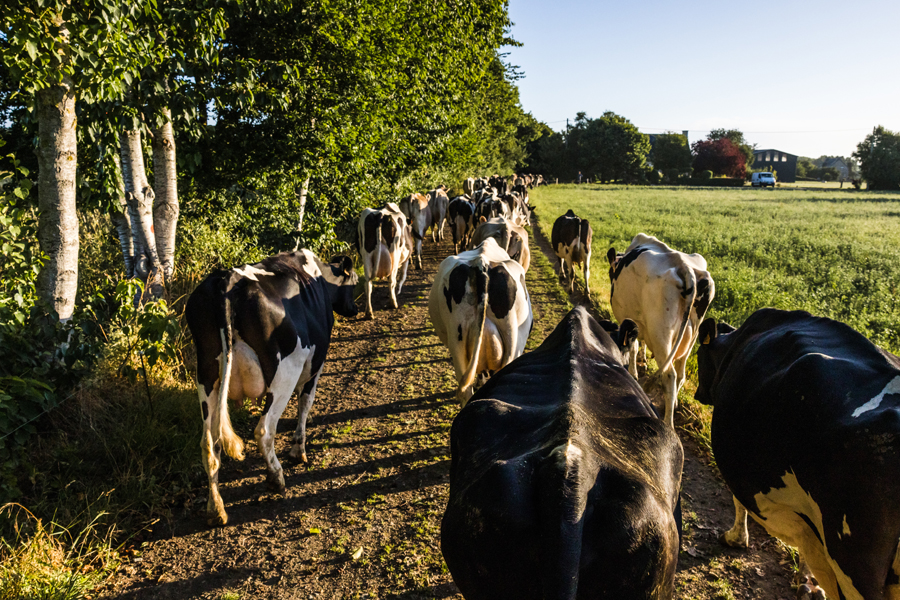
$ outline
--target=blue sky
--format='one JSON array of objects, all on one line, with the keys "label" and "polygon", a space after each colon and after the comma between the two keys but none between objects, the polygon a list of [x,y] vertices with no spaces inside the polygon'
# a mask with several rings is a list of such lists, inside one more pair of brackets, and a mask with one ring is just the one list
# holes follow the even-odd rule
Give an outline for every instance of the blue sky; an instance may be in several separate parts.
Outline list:
[{"label": "blue sky", "polygon": [[690,142],[705,138],[710,128],[741,128],[750,144],[805,156],[849,155],[876,124],[900,131],[900,2],[894,0],[745,2],[689,0],[674,2],[637,0],[618,2],[579,0],[509,0],[513,36],[525,46],[509,49],[508,61],[520,67],[526,77],[518,82],[522,107],[558,131],[580,110],[595,118],[608,109],[624,116],[646,133],[689,130]]}]

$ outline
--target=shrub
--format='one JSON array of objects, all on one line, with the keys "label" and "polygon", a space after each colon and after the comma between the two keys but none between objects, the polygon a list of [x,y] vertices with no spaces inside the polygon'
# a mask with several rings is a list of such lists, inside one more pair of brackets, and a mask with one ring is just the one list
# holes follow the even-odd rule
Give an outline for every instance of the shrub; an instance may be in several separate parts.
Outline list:
[{"label": "shrub", "polygon": [[647,180],[652,184],[656,185],[662,182],[663,178],[662,172],[656,169],[651,169],[647,174]]},{"label": "shrub", "polygon": [[713,172],[710,170],[704,170],[698,174],[698,178],[702,180],[709,180],[713,178]]},{"label": "shrub", "polygon": [[671,168],[663,171],[664,177],[666,182],[674,185],[682,174],[681,170],[675,168]]}]

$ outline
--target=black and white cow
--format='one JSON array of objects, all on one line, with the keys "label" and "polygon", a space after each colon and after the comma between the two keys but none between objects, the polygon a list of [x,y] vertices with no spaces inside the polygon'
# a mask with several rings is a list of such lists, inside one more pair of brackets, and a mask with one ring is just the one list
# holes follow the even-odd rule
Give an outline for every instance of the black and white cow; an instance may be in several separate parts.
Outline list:
[{"label": "black and white cow", "polygon": [[471,246],[474,247],[480,244],[489,237],[494,238],[500,247],[527,272],[530,265],[530,252],[528,232],[525,228],[517,225],[508,219],[501,217],[497,217],[489,220],[481,219],[472,236]]},{"label": "black and white cow", "polygon": [[469,177],[463,183],[463,191],[465,195],[470,196],[475,192],[475,178]]},{"label": "black and white cow", "polygon": [[555,220],[551,233],[551,244],[555,253],[560,260],[559,276],[567,279],[570,293],[574,292],[575,274],[573,266],[577,264],[583,267],[586,294],[590,298],[589,280],[591,251],[592,229],[588,220],[579,218],[571,209]]},{"label": "black and white cow", "polygon": [[797,549],[829,598],[853,600],[900,598],[900,384],[900,358],[880,349],[847,325],[804,312],[763,309],[752,314],[738,330],[708,318],[700,327],[698,402],[713,405],[712,448],[721,473],[735,497],[736,517],[734,526],[723,538],[732,546],[748,546],[747,511],[771,534]]},{"label": "black and white cow", "polygon": [[398,308],[397,296],[401,291],[406,278],[413,247],[411,228],[405,216],[396,204],[388,203],[381,209],[367,208],[362,211],[359,219],[357,235],[359,252],[362,258],[365,277],[366,310],[365,316],[368,320],[374,317],[371,299],[374,281],[380,279],[388,279],[390,296],[393,308]]},{"label": "black and white cow", "polygon": [[446,258],[439,267],[429,296],[429,314],[439,339],[449,349],[458,383],[457,397],[463,404],[471,397],[477,376],[497,371],[522,354],[531,330],[533,318],[530,299],[525,283],[525,271],[518,263],[512,260],[493,238],[488,238],[477,248]]},{"label": "black and white cow", "polygon": [[432,226],[434,219],[432,208],[429,203],[428,197],[422,194],[415,193],[408,196],[401,200],[400,205],[400,210],[407,219],[410,227],[414,245],[414,250],[415,268],[421,271],[422,265],[422,246],[425,234],[430,226]]},{"label": "black and white cow", "polygon": [[349,257],[340,257],[328,265],[306,249],[267,258],[260,263],[212,272],[192,293],[186,306],[186,316],[197,353],[197,385],[203,420],[201,444],[203,466],[209,477],[208,516],[211,524],[226,524],[228,517],[217,486],[222,450],[239,461],[243,459],[243,442],[233,430],[229,416],[228,399],[238,401],[248,398],[264,399],[263,413],[253,433],[266,464],[268,485],[281,492],[285,489],[284,475],[273,446],[277,423],[293,392],[299,395],[298,422],[290,455],[306,463],[305,438],[307,416],[314,402],[316,387],[328,350],[334,319],[333,311],[350,318],[358,313],[352,293],[358,279]]},{"label": "black and white cow", "polygon": [[[672,249],[655,237],[641,233],[636,236],[624,254],[618,255],[612,247],[607,254],[611,287],[610,305],[617,320],[631,319],[637,324],[640,338],[651,351],[659,367],[658,374],[649,379],[644,389],[653,395],[660,396],[665,403],[665,419],[673,425],[678,391],[684,383],[686,364],[697,337],[699,325],[715,295],[715,283],[707,268],[706,260],[700,254],[686,254]],[[631,366],[632,374],[637,378],[637,357],[634,351]]]},{"label": "black and white cow", "polygon": [[446,186],[441,186],[427,193],[428,204],[431,214],[432,242],[444,241],[443,225],[448,215],[449,198],[446,192]]},{"label": "black and white cow", "polygon": [[454,245],[454,253],[458,254],[461,248],[467,248],[470,237],[473,231],[474,223],[474,206],[468,196],[459,196],[450,201],[448,208],[448,213]]},{"label": "black and white cow", "polygon": [[581,306],[571,311],[537,349],[523,355],[492,377],[457,415],[450,432],[451,459],[449,500],[441,528],[441,550],[456,584],[466,600],[672,599],[679,548],[680,515],[679,494],[684,451],[676,434],[656,414],[651,402],[625,368],[620,348]]},{"label": "black and white cow", "polygon": [[483,216],[487,220],[498,217],[510,217],[509,208],[506,202],[497,197],[486,196],[475,202],[474,222],[478,223]]}]

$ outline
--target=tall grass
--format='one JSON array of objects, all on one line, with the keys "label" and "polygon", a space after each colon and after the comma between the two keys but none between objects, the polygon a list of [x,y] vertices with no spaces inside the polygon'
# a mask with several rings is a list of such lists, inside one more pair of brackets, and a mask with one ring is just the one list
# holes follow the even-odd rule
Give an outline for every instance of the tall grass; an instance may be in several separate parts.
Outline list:
[{"label": "tall grass", "polygon": [[677,250],[703,254],[716,284],[716,296],[709,314],[737,326],[759,308],[801,309],[847,323],[887,350],[900,353],[900,194],[830,190],[747,189],[590,186],[548,186],[534,191],[531,203],[537,206],[545,229],[569,208],[590,221],[594,231],[590,287],[599,291],[599,304],[608,311],[609,285],[606,252],[609,246],[623,252],[635,234],[642,232],[656,236]]},{"label": "tall grass", "polygon": [[0,519],[6,520],[14,532],[11,540],[0,538],[0,600],[38,599],[43,600],[74,600],[89,597],[90,592],[119,566],[118,555],[111,546],[111,530],[101,533],[92,521],[80,529],[68,528],[54,521],[45,523],[19,504],[7,504],[0,508]]}]

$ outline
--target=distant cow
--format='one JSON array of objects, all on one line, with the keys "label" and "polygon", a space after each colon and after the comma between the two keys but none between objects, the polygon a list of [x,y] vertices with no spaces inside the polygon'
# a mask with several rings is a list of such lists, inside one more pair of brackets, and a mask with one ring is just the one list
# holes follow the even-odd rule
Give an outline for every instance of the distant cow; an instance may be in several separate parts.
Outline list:
[{"label": "distant cow", "polygon": [[530,265],[530,253],[528,233],[523,227],[516,225],[509,220],[502,217],[497,217],[489,220],[483,220],[478,224],[472,237],[471,246],[476,246],[489,237],[494,238],[500,247],[527,272]]},{"label": "distant cow", "polygon": [[429,298],[429,313],[439,339],[449,349],[458,382],[457,398],[464,404],[471,396],[477,375],[498,371],[523,352],[533,321],[530,299],[525,283],[525,270],[501,249],[493,238],[487,238],[478,248],[446,258],[439,267]]},{"label": "distant cow", "polygon": [[[624,254],[618,255],[612,247],[607,255],[610,266],[611,295],[610,302],[616,320],[632,319],[637,325],[640,339],[645,342],[656,360],[659,370],[648,386],[658,383],[661,389],[659,394],[665,401],[665,420],[673,426],[678,391],[684,383],[686,363],[697,337],[699,325],[715,295],[715,285],[704,258],[698,254],[686,254],[672,249],[656,238],[642,233],[636,236]],[[632,374],[637,377],[636,358],[636,352],[632,356]]]},{"label": "distant cow", "polygon": [[499,198],[485,197],[475,202],[475,206],[474,221],[477,223],[481,218],[490,219],[497,217],[510,217],[509,205]]},{"label": "distant cow", "polygon": [[352,293],[358,280],[349,257],[339,257],[330,264],[324,263],[307,250],[271,256],[257,264],[213,272],[190,294],[185,313],[197,352],[197,384],[203,419],[201,443],[203,466],[209,478],[208,518],[211,524],[225,524],[228,519],[218,488],[222,449],[233,459],[243,460],[243,442],[233,430],[229,416],[228,399],[240,401],[246,398],[265,399],[264,409],[254,433],[260,452],[266,462],[268,486],[283,493],[285,485],[282,467],[275,453],[273,442],[277,424],[293,392],[299,395],[298,422],[290,455],[306,462],[305,440],[306,420],[315,398],[316,386],[325,360],[334,321],[333,311],[350,318],[358,313]]},{"label": "distant cow", "polygon": [[406,278],[413,245],[410,227],[404,215],[396,204],[388,203],[381,209],[367,208],[362,211],[358,224],[359,251],[362,258],[365,276],[366,308],[365,317],[370,319],[374,316],[371,300],[374,280],[388,279],[390,297],[393,308],[398,308],[397,296],[401,291]]},{"label": "distant cow", "polygon": [[441,548],[454,582],[467,600],[628,599],[672,599],[679,548],[680,517],[679,492],[684,451],[676,433],[658,418],[648,398],[625,369],[619,347],[581,306],[571,311],[537,349],[518,358],[489,380],[457,415],[450,432],[451,461],[449,498],[441,529]]},{"label": "distant cow", "polygon": [[467,248],[469,239],[473,231],[474,223],[474,206],[467,196],[459,196],[450,201],[448,208],[448,214],[454,246],[454,253],[458,255],[460,248],[464,249]]},{"label": "distant cow", "polygon": [[414,243],[414,251],[415,265],[416,269],[422,269],[422,245],[425,234],[433,222],[432,208],[429,203],[428,199],[424,194],[411,194],[402,200],[400,204],[400,209],[403,215],[407,217]]},{"label": "distant cow", "polygon": [[585,282],[586,295],[590,298],[589,280],[591,251],[592,229],[588,220],[579,218],[571,209],[555,220],[551,233],[551,244],[555,253],[560,260],[560,276],[567,280],[570,293],[574,292],[574,284],[575,280],[574,265],[582,265]]},{"label": "distant cow", "polygon": [[470,196],[474,193],[475,189],[475,179],[469,176],[463,183],[463,191],[465,195]]},{"label": "distant cow", "polygon": [[445,186],[441,186],[427,193],[428,202],[431,213],[432,239],[435,242],[444,240],[443,228],[444,222],[447,218],[449,199],[447,195]]},{"label": "distant cow", "polygon": [[[700,327],[697,400],[714,406],[712,421],[712,449],[721,474],[735,496],[736,516],[734,527],[723,536],[727,544],[746,547],[749,541],[746,518],[748,512],[772,535],[800,550],[800,555],[830,599],[900,599],[900,415],[900,358],[878,348],[847,325],[801,311],[762,310],[753,313],[738,330],[708,318]],[[809,578],[799,592],[808,594],[815,582]]]}]

